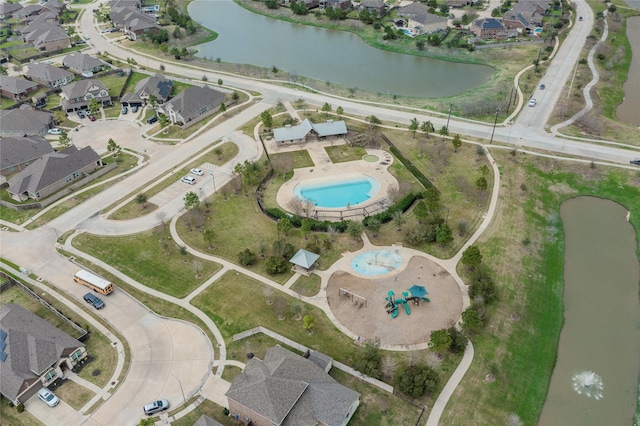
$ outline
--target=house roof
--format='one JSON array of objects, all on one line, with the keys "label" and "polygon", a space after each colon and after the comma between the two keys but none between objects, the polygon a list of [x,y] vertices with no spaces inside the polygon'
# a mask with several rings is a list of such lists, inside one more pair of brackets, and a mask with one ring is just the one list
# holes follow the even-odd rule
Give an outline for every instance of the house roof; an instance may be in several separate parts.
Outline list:
[{"label": "house roof", "polygon": [[57,14],[60,14],[61,10],[65,8],[65,4],[62,3],[56,0],[48,0],[47,2],[42,5],[44,11],[45,10],[49,10]]},{"label": "house roof", "polygon": [[384,6],[384,1],[382,0],[362,0],[360,4],[362,8],[383,8]]},{"label": "house roof", "polygon": [[206,85],[202,87],[193,86],[186,89],[166,103],[174,111],[179,114],[185,119],[196,117],[204,107],[220,105],[226,98],[226,94],[213,89]]},{"label": "house roof", "polygon": [[410,19],[419,23],[423,25],[427,25],[439,23],[447,23],[447,18],[440,17],[434,14],[426,13],[421,13],[423,14],[418,14],[410,17]]},{"label": "house roof", "polygon": [[475,25],[481,28],[486,30],[489,29],[504,29],[503,24],[501,20],[494,18],[482,18],[475,21],[474,22]]},{"label": "house roof", "polygon": [[32,4],[24,7],[20,9],[15,14],[14,12],[14,16],[19,17],[24,17],[39,13],[42,9],[42,6],[41,6],[37,4]]},{"label": "house roof", "polygon": [[2,123],[1,129],[3,134],[12,134],[16,135],[29,134],[39,134],[44,132],[48,129],[53,117],[52,113],[30,109],[17,108],[10,110],[0,110],[0,123]]},{"label": "house roof", "polygon": [[274,139],[278,142],[288,141],[302,139],[313,129],[319,137],[323,137],[347,134],[347,129],[344,121],[331,121],[323,123],[312,123],[309,119],[305,119],[299,124],[295,126],[287,126],[283,128],[277,128],[273,130],[274,135]]},{"label": "house roof", "polygon": [[54,24],[46,22],[42,23],[39,22],[36,28],[26,34],[23,32],[24,39],[28,42],[33,44],[35,47],[39,47],[44,44],[50,42],[62,40],[70,40],[69,36],[65,30]]},{"label": "house roof", "polygon": [[291,425],[316,425],[320,422],[328,426],[342,425],[349,413],[351,408],[359,399],[360,394],[338,383],[314,363],[279,346],[275,346],[267,350],[264,361],[254,358],[248,362],[243,372],[235,377],[225,396],[248,408],[276,424]]},{"label": "house roof", "polygon": [[224,426],[221,424],[215,420],[203,414],[193,425],[194,426]]},{"label": "house roof", "polygon": [[307,269],[311,268],[315,262],[319,259],[319,255],[303,249],[300,249],[290,260],[290,262],[296,265],[303,267]]},{"label": "house roof", "polygon": [[53,65],[42,62],[30,64],[29,63],[26,75],[32,78],[40,81],[53,82],[60,80],[68,79],[72,79],[74,77],[73,73]]},{"label": "house roof", "polygon": [[64,57],[62,61],[63,65],[77,72],[81,73],[88,70],[93,70],[93,69],[106,66],[106,63],[99,59],[83,53],[79,52],[75,52]]},{"label": "house roof", "polygon": [[401,16],[405,16],[416,15],[420,14],[427,13],[429,9],[429,7],[419,2],[414,2],[404,6],[400,7],[398,10],[398,14]]},{"label": "house roof", "polygon": [[38,84],[24,79],[10,76],[0,75],[0,89],[7,92],[15,94],[20,94],[38,86]]},{"label": "house roof", "polygon": [[92,163],[101,161],[98,155],[89,145],[79,150],[73,145],[60,152],[52,153],[44,156],[38,159],[26,168],[17,174],[8,181],[9,187],[8,191],[14,194],[21,194],[26,192],[34,194],[67,177],[87,166]]},{"label": "house roof", "polygon": [[2,2],[1,4],[0,2],[0,15],[4,15],[5,16],[10,15],[24,7],[21,4],[17,3]]},{"label": "house roof", "polygon": [[521,23],[524,27],[528,27],[530,25],[528,21],[523,15],[521,12],[514,11],[512,10],[508,10],[503,16],[503,22],[506,20],[513,21],[517,21]]},{"label": "house roof", "polygon": [[25,381],[36,379],[70,350],[85,346],[82,343],[67,334],[19,305],[12,303],[0,305],[0,329],[6,333],[4,352],[8,355],[5,361],[0,363],[0,393],[13,400],[17,398]]},{"label": "house roof", "polygon": [[151,95],[155,95],[159,102],[166,102],[171,92],[173,85],[173,81],[160,74],[155,74],[157,75],[150,76],[138,82],[135,89],[135,92],[127,94],[122,97],[122,102],[143,102],[143,94],[146,98]]},{"label": "house roof", "polygon": [[0,139],[0,170],[4,170],[17,165],[32,161],[54,151],[50,142],[40,136],[31,136],[29,137],[8,137]]},{"label": "house roof", "polygon": [[62,91],[66,98],[67,99],[71,100],[84,97],[88,92],[95,93],[101,90],[107,90],[106,86],[99,80],[95,79],[85,79],[81,80],[72,82],[67,85],[62,87]]}]

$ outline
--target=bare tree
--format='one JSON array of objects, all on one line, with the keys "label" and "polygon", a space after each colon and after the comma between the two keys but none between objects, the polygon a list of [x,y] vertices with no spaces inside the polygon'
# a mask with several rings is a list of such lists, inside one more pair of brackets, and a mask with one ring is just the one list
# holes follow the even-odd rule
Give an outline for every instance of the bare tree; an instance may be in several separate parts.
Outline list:
[{"label": "bare tree", "polygon": [[155,213],[155,217],[163,228],[166,226],[167,216],[166,212],[162,211],[159,211]]},{"label": "bare tree", "polygon": [[295,197],[292,197],[287,204],[287,208],[294,213],[299,216],[303,216],[302,215],[304,211],[304,206],[303,201]]},{"label": "bare tree", "polygon": [[291,156],[287,154],[279,154],[281,155],[276,155],[272,157],[271,161],[272,167],[273,165],[274,170],[281,174],[284,179],[289,171],[293,169],[293,160]]},{"label": "bare tree", "polygon": [[195,273],[196,278],[201,278],[202,266],[203,266],[201,261],[197,260],[194,260],[192,264],[192,268],[194,273]]},{"label": "bare tree", "polygon": [[397,200],[399,195],[399,187],[395,185],[389,185],[387,189],[387,196],[394,204]]},{"label": "bare tree", "polygon": [[382,358],[380,367],[383,375],[385,379],[390,379],[394,374],[397,368],[397,361],[394,357],[388,354]]}]

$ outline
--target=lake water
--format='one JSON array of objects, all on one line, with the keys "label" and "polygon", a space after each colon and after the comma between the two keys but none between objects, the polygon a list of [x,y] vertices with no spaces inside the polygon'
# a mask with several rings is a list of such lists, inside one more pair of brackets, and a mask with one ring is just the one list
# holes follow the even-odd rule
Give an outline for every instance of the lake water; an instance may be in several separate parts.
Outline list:
[{"label": "lake water", "polygon": [[390,52],[370,47],[352,33],[291,23],[270,18],[247,11],[230,0],[197,0],[189,4],[189,14],[197,22],[219,33],[219,37],[214,41],[197,46],[198,56],[210,59],[220,58],[224,62],[253,65],[268,68],[275,66],[282,71],[282,79],[289,74],[300,75],[345,86],[382,94],[419,97],[445,97],[467,92],[487,82],[494,70],[489,66],[458,63]]},{"label": "lake water", "polygon": [[[565,239],[564,294],[565,321],[560,337],[557,360],[540,420],[539,425],[578,426],[631,425],[636,408],[638,377],[640,370],[640,307],[638,291],[640,280],[640,264],[638,260],[635,229],[625,219],[627,212],[625,208],[611,201],[590,197],[580,197],[564,202],[561,208]],[[602,379],[601,399],[595,399],[600,386],[588,372],[593,372]],[[574,389],[574,379],[579,379],[576,387],[582,394]]]}]

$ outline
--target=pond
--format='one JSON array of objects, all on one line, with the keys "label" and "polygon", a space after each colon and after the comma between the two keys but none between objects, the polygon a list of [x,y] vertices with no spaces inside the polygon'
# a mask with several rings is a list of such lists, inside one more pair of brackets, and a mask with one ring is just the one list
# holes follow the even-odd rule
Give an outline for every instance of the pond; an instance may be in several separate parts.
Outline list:
[{"label": "pond", "polygon": [[640,371],[640,304],[638,298],[638,287],[640,280],[640,265],[637,257],[636,232],[626,219],[627,213],[625,208],[611,201],[590,197],[580,197],[564,202],[561,211],[565,238],[564,291],[565,322],[561,332],[556,363],[539,424],[564,426],[575,425],[632,425],[637,402],[638,378]]},{"label": "pond", "polygon": [[197,46],[198,52],[197,56],[212,59],[220,58],[224,62],[253,65],[270,69],[274,66],[282,71],[282,79],[293,78],[297,75],[380,94],[420,97],[441,97],[452,96],[469,91],[488,81],[494,71],[490,66],[458,63],[390,52],[374,48],[366,44],[354,33],[291,23],[259,15],[246,10],[231,1],[197,0],[189,4],[189,14],[197,22],[219,33],[217,40]]}]

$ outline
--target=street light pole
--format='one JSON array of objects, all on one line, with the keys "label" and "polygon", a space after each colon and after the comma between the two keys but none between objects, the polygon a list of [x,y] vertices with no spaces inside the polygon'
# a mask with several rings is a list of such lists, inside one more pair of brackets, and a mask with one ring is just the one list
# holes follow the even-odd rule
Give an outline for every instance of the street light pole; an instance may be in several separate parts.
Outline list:
[{"label": "street light pole", "polygon": [[172,375],[179,383],[179,384],[183,398],[184,404],[186,407],[186,399],[181,382],[179,378],[172,374]]},{"label": "street light pole", "polygon": [[449,127],[450,115],[451,117],[452,104],[450,104],[448,115],[447,123],[446,125],[447,131]]},{"label": "street light pole", "polygon": [[212,177],[214,190],[214,195],[216,192],[216,186],[215,181],[214,172],[210,170],[209,173]]},{"label": "street light pole", "polygon": [[491,136],[490,143],[491,145],[493,140],[496,125],[497,123],[498,115],[500,111],[500,108],[497,108],[494,122]]}]

